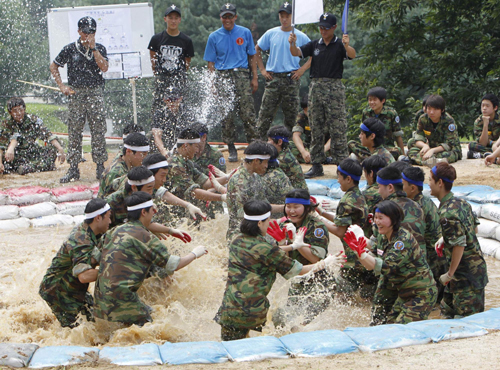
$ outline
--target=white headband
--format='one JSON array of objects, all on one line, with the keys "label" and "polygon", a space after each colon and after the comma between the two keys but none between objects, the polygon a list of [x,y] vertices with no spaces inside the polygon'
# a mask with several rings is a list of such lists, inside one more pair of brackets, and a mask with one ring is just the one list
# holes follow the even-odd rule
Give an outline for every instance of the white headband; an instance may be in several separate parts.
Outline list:
[{"label": "white headband", "polygon": [[[145,131],[140,131],[139,133],[145,136],[146,135]],[[123,134],[123,138],[124,140],[127,136],[131,134],[132,133],[128,134]]]},{"label": "white headband", "polygon": [[152,164],[148,166],[147,165],[147,169],[154,169],[168,167],[170,166],[168,162],[166,161],[162,161],[160,162],[159,162]]},{"label": "white headband", "polygon": [[271,212],[268,212],[262,215],[250,215],[244,214],[244,219],[252,221],[260,221],[268,219],[271,215]]},{"label": "white headband", "polygon": [[195,143],[200,143],[200,138],[195,138],[197,139],[177,139],[177,143],[179,144],[190,143],[188,144]]},{"label": "white headband", "polygon": [[270,155],[255,154],[253,155],[245,155],[245,159],[249,159],[251,160],[255,159],[268,160],[270,159]]},{"label": "white headband", "polygon": [[147,184],[155,181],[155,177],[154,176],[150,176],[149,178],[142,180],[132,180],[128,179],[128,184],[130,185],[134,185],[139,186]]},{"label": "white headband", "polygon": [[154,204],[152,200],[150,200],[143,203],[137,204],[139,205],[129,206],[127,207],[127,211],[133,211],[150,207],[154,206]]},{"label": "white headband", "polygon": [[102,208],[90,213],[85,213],[85,215],[84,219],[92,219],[97,216],[102,214],[110,210],[110,208],[109,204],[106,203],[104,207],[102,207]]},{"label": "white headband", "polygon": [[124,144],[124,147],[131,150],[135,151],[146,152],[150,150],[150,149],[149,145],[145,146],[133,146],[126,144]]}]

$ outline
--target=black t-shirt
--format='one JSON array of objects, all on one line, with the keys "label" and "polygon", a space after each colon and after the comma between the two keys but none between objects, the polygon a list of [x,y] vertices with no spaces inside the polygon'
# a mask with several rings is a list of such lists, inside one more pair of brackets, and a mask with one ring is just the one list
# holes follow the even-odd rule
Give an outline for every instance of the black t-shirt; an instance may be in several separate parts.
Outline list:
[{"label": "black t-shirt", "polygon": [[[87,49],[81,44],[80,40],[67,45],[66,45],[55,59],[53,62],[63,68],[65,64],[68,64],[68,84],[73,87],[77,88],[96,87],[103,86],[105,82],[102,71],[99,68],[94,58],[93,52]],[[96,43],[96,49],[99,51],[103,58],[107,60],[107,52],[105,47],[101,44]]]},{"label": "black t-shirt", "polygon": [[154,35],[151,39],[148,48],[156,53],[156,73],[165,76],[171,76],[186,72],[185,57],[194,57],[194,48],[191,38],[181,32],[180,32],[178,36],[171,36],[165,31]]},{"label": "black t-shirt", "polygon": [[348,57],[344,46],[341,40],[336,37],[326,46],[322,39],[314,40],[300,47],[303,58],[311,56],[312,60],[310,72],[310,78],[326,78],[341,79],[343,75],[343,61]]}]

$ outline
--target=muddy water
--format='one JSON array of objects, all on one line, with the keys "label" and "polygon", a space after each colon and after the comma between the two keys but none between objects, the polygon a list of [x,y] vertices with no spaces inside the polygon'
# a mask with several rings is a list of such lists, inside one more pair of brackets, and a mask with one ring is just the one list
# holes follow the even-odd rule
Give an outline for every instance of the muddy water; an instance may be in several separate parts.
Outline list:
[{"label": "muddy water", "polygon": [[[2,232],[0,243],[0,342],[34,342],[41,345],[81,345],[85,346],[114,345],[130,345],[145,342],[220,340],[220,327],[212,320],[221,302],[225,284],[227,253],[225,236],[227,225],[227,216],[221,214],[218,219],[204,223],[199,230],[190,230],[194,242],[185,246],[179,241],[170,239],[165,242],[173,254],[184,255],[196,245],[203,244],[209,248],[209,254],[176,273],[171,281],[148,279],[139,292],[142,299],[154,309],[152,316],[155,321],[140,328],[134,327],[113,331],[101,324],[85,322],[75,329],[62,329],[44,301],[38,296],[38,287],[51,260],[72,228],[64,227],[48,229],[29,229],[20,231]],[[343,329],[348,326],[366,326],[369,321],[370,304],[359,301],[350,304],[334,303],[306,327],[292,321],[285,329],[276,330],[270,319],[262,334],[280,336],[288,333],[292,330],[307,331],[329,328],[334,329]],[[486,290],[486,308],[500,307],[500,261],[487,257],[490,282]],[[279,307],[285,305],[289,283],[279,276],[270,294],[271,308],[270,315]],[[331,253],[341,248],[337,238],[333,237],[330,247]],[[438,311],[434,311],[432,317],[437,318]]]}]

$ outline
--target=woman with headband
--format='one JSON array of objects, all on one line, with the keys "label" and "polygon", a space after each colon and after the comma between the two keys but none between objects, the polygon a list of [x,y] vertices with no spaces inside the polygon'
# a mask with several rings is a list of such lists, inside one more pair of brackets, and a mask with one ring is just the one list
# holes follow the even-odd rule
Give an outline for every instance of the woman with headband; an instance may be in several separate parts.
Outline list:
[{"label": "woman with headband", "polygon": [[448,271],[439,277],[440,282],[446,286],[441,306],[441,314],[447,318],[456,318],[470,315],[484,311],[484,289],[488,282],[487,269],[476,234],[476,227],[479,223],[468,202],[455,197],[451,191],[457,176],[455,168],[447,163],[439,163],[431,169],[429,184],[432,195],[438,198],[440,202],[439,211],[440,222],[443,236],[436,244],[436,251],[442,255],[443,251],[449,265]]},{"label": "woman with headband", "polygon": [[250,200],[244,204],[244,218],[240,225],[240,231],[231,242],[229,249],[228,278],[223,300],[214,321],[221,325],[221,339],[225,341],[246,338],[251,330],[261,331],[266,322],[267,313],[270,305],[267,297],[275,281],[277,272],[287,280],[295,276],[323,270],[327,266],[332,266],[343,261],[343,257],[337,257],[329,256],[325,259],[313,264],[304,265],[298,261],[288,257],[286,252],[308,247],[303,240],[305,229],[299,229],[293,244],[281,247],[269,244],[266,240],[265,236],[270,224],[271,211],[272,207],[268,202],[260,200]]},{"label": "woman with headband", "polygon": [[404,324],[427,319],[436,302],[437,291],[434,279],[424,255],[412,233],[401,225],[404,216],[401,208],[395,202],[386,200],[379,203],[375,211],[374,221],[378,228],[380,234],[385,236],[376,244],[377,256],[370,254],[366,249],[366,241],[364,237],[357,238],[353,232],[348,231],[344,240],[352,250],[356,252],[359,260],[366,269],[374,272],[379,279],[373,302],[372,311],[371,326],[392,323]]}]

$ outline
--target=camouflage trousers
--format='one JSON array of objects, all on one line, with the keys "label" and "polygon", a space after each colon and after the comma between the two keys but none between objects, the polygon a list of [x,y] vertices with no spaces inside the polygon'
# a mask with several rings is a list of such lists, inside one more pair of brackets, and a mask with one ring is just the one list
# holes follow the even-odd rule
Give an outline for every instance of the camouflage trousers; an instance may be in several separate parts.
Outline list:
[{"label": "camouflage trousers", "polygon": [[323,163],[325,159],[324,146],[324,138],[325,132],[329,132],[331,140],[331,155],[334,164],[338,164],[348,156],[347,143],[347,126],[345,106],[345,89],[340,79],[323,79],[313,79],[309,87],[309,116],[312,133],[311,152],[312,164],[319,164]]},{"label": "camouflage trousers", "polygon": [[26,171],[25,173],[42,172],[55,170],[55,161],[57,157],[57,150],[50,143],[43,147],[37,144],[25,149],[15,148],[14,160],[12,162],[4,161],[5,173],[12,173],[17,171],[22,165]]},{"label": "camouflage trousers", "polygon": [[[255,127],[256,125],[256,117],[253,97],[252,96],[249,71],[244,69],[236,70],[221,70],[217,71],[216,79],[217,91],[217,105],[220,110],[220,115],[222,117],[222,138],[225,143],[230,144],[234,143],[236,139],[235,114],[237,113],[243,123],[247,141],[248,143],[257,138]],[[232,102],[232,106],[229,106],[229,102]]]},{"label": "camouflage trousers", "polygon": [[88,122],[91,134],[92,158],[95,163],[102,164],[107,161],[108,157],[105,138],[106,128],[104,105],[103,92],[103,88],[73,88],[75,94],[69,96],[69,103],[68,108],[69,112],[68,121],[68,138],[69,140],[67,161],[73,167],[77,167],[82,158],[82,134],[86,121]]},{"label": "camouflage trousers", "polygon": [[440,304],[441,311],[441,315],[448,319],[454,319],[463,317],[478,313],[483,312],[485,307],[485,292],[484,288],[482,289],[475,290],[468,288],[450,292],[448,285],[445,289],[443,297]]},{"label": "camouflage trousers", "polygon": [[357,290],[361,296],[359,297],[372,300],[374,296],[377,285],[378,279],[372,271],[368,271],[362,266],[351,267],[344,267],[340,269],[340,274],[336,279],[337,289],[336,287],[336,292],[341,293],[347,298],[351,298]]},{"label": "camouflage trousers", "polygon": [[73,328],[79,325],[77,319],[79,314],[85,315],[88,321],[93,321],[92,311],[93,305],[93,296],[87,292],[85,294],[84,301],[80,301],[74,298],[70,298],[69,296],[63,296],[59,292],[56,296],[48,294],[45,290],[40,289],[39,294],[48,304],[56,318],[60,323],[62,327],[68,327]]},{"label": "camouflage trousers", "polygon": [[221,325],[221,341],[229,341],[247,338],[249,334],[250,329],[238,328],[237,328]]},{"label": "camouflage trousers", "polygon": [[[352,140],[348,142],[348,147],[349,153],[353,153],[358,157],[360,162],[361,162],[366,159],[372,155],[368,148],[365,147],[355,140]],[[404,154],[399,147],[392,147],[386,149],[392,154],[396,161],[398,159],[399,155],[403,155]]]},{"label": "camouflage trousers", "polygon": [[483,153],[493,152],[492,148],[493,147],[489,145],[485,146],[482,145],[477,142],[470,142],[469,147],[469,151],[472,151],[481,153],[485,154]]},{"label": "camouflage trousers", "polygon": [[284,117],[283,124],[291,131],[294,125],[297,114],[299,110],[300,103],[299,96],[300,80],[293,80],[290,73],[272,73],[273,79],[265,82],[265,89],[259,113],[258,124],[258,133],[261,139],[267,141],[267,133],[276,115],[279,105],[281,105]]},{"label": "camouflage trousers", "polygon": [[437,302],[441,302],[444,293],[445,287],[439,280],[440,276],[448,271],[448,263],[445,257],[438,257],[433,245],[426,247],[426,259],[428,263],[434,278],[436,285],[438,293],[437,298]]},{"label": "camouflage trousers", "polygon": [[399,289],[401,290],[390,289],[385,285],[383,276],[379,281],[373,302],[372,313],[371,326],[386,324],[404,324],[415,321],[426,320],[436,303],[437,297],[437,290],[435,285],[424,288],[412,289]]},{"label": "camouflage trousers", "polygon": [[[415,146],[416,140],[412,138],[408,142],[408,156],[412,162],[418,165],[423,165],[423,161],[420,155],[420,150],[422,149]],[[461,157],[461,153],[453,151],[444,151],[434,155],[434,157],[439,158],[446,158],[449,163],[453,163],[458,161]]]}]

